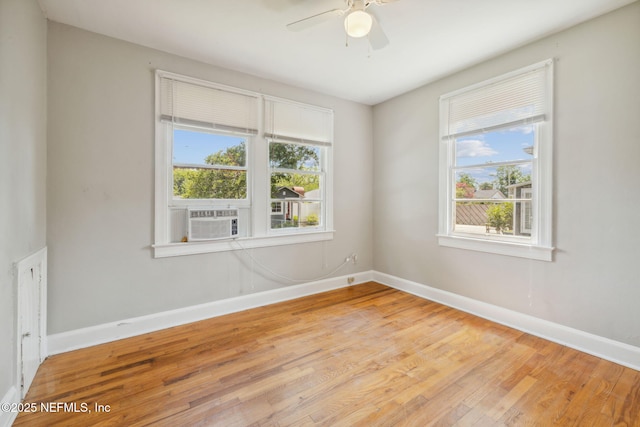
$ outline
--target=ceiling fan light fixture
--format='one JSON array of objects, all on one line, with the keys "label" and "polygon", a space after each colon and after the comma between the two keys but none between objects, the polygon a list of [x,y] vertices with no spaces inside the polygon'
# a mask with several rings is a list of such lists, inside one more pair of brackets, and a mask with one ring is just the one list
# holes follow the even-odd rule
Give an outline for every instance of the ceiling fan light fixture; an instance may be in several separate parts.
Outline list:
[{"label": "ceiling fan light fixture", "polygon": [[368,13],[363,10],[357,10],[348,14],[345,19],[344,23],[347,34],[351,37],[357,38],[366,36],[370,32],[372,25],[372,17]]}]

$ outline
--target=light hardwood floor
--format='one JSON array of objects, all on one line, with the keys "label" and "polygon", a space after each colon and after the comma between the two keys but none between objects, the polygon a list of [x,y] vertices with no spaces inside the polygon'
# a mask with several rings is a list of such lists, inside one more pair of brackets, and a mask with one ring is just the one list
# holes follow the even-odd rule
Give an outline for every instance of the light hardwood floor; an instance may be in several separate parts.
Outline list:
[{"label": "light hardwood floor", "polygon": [[[66,411],[62,405],[58,413],[20,413],[14,426],[142,426],[146,425],[173,426],[353,426],[491,426],[495,425],[540,426],[640,426],[640,372],[532,336],[450,308],[374,283],[368,283],[221,317],[59,355],[48,358],[40,368],[25,403],[74,403],[79,412]],[[101,413],[94,409],[103,404]]]}]

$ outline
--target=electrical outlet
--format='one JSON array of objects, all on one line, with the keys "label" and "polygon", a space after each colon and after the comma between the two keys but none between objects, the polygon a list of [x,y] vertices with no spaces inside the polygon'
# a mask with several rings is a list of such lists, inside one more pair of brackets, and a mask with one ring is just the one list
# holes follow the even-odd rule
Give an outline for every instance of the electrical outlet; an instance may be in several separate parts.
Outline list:
[{"label": "electrical outlet", "polygon": [[353,284],[355,280],[356,279],[352,276],[349,276],[347,279],[347,283],[349,284]]}]

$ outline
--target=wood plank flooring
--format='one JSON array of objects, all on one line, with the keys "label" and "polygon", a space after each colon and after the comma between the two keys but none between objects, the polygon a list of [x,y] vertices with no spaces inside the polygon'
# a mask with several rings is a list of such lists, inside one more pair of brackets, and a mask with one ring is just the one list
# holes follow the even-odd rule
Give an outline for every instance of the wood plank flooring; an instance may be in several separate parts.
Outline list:
[{"label": "wood plank flooring", "polygon": [[640,426],[640,372],[555,344],[459,311],[374,283],[368,283],[221,317],[59,355],[48,358],[39,369],[25,402],[49,405],[59,412],[20,413],[14,426],[368,426],[554,426]]}]

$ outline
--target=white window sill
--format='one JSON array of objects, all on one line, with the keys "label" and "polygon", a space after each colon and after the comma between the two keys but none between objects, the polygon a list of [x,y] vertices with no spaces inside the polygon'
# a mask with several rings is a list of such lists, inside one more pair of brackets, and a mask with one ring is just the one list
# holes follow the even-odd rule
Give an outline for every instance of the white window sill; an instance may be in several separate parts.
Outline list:
[{"label": "white window sill", "polygon": [[320,232],[301,233],[281,235],[273,235],[261,237],[249,237],[233,239],[179,243],[158,244],[152,245],[154,253],[154,258],[159,258],[198,254],[231,251],[265,247],[333,240],[334,231],[322,231]]},{"label": "white window sill", "polygon": [[545,261],[552,261],[554,248],[550,247],[498,240],[490,240],[461,236],[441,235],[437,235],[439,245],[443,246],[484,252],[502,255]]}]

